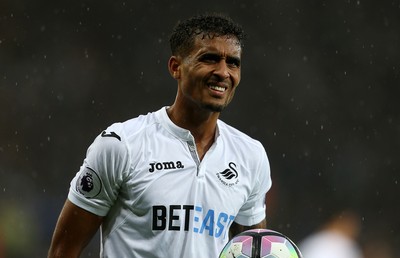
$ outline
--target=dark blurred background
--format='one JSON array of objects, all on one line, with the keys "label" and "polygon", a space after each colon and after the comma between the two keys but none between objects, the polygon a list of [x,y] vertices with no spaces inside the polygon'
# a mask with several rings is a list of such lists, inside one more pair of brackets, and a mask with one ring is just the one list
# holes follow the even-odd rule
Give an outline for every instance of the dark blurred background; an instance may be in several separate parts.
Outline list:
[{"label": "dark blurred background", "polygon": [[[376,243],[388,246],[395,254],[400,252],[400,161],[400,86],[399,82],[400,60],[400,1],[331,0],[325,1],[234,0],[230,1],[54,1],[0,0],[0,257],[45,257],[59,212],[67,195],[69,183],[81,164],[90,143],[108,125],[172,104],[177,86],[167,71],[169,53],[168,36],[176,21],[204,11],[216,11],[228,14],[244,26],[248,37],[243,55],[242,80],[233,103],[222,115],[223,120],[262,142],[268,153],[272,170],[273,186],[268,197],[268,215],[269,227],[282,232],[297,242],[316,230],[330,214],[344,208],[356,210],[362,216],[362,232],[359,242],[364,247]],[[98,256],[98,241],[96,237],[84,252],[83,257]]]}]

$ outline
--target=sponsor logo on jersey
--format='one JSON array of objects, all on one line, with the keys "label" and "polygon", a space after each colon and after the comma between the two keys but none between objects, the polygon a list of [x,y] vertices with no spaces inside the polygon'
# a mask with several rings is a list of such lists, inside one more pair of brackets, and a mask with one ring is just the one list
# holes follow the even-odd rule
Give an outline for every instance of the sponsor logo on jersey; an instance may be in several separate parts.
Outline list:
[{"label": "sponsor logo on jersey", "polygon": [[121,141],[121,137],[114,132],[109,132],[109,133],[105,131],[104,130],[101,134],[102,137],[113,137],[119,140],[120,141]]},{"label": "sponsor logo on jersey", "polygon": [[192,231],[198,234],[204,234],[216,238],[223,238],[227,237],[228,230],[235,218],[235,216],[222,212],[218,212],[212,209],[205,209],[199,205],[171,205],[167,206],[160,205],[156,206],[153,206],[152,230],[157,231],[169,230],[170,231]]},{"label": "sponsor logo on jersey", "polygon": [[152,173],[156,171],[165,170],[172,170],[185,168],[181,161],[175,161],[177,162],[172,161],[168,161],[166,162],[157,162],[149,163],[149,172]]},{"label": "sponsor logo on jersey", "polygon": [[239,183],[239,175],[236,169],[236,165],[233,161],[228,164],[228,168],[220,172],[216,173],[216,175],[218,179],[222,184],[226,186],[231,187]]},{"label": "sponsor logo on jersey", "polygon": [[92,198],[97,196],[100,192],[102,188],[102,183],[100,178],[96,172],[92,169],[88,167],[84,167],[82,171],[81,170],[80,175],[76,183],[76,190],[81,194],[87,198]]}]

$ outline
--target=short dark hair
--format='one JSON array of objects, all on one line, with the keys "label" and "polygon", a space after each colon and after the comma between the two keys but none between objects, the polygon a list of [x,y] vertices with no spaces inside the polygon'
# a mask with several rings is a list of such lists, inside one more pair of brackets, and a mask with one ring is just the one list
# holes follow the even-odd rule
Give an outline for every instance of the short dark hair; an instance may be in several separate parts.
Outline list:
[{"label": "short dark hair", "polygon": [[183,21],[179,21],[173,30],[169,40],[172,54],[175,55],[185,55],[189,53],[193,46],[195,37],[201,34],[208,37],[233,36],[237,38],[239,44],[243,48],[244,44],[243,43],[245,36],[243,29],[240,25],[236,23],[229,17],[223,14],[217,13],[207,13],[205,14],[197,15]]}]

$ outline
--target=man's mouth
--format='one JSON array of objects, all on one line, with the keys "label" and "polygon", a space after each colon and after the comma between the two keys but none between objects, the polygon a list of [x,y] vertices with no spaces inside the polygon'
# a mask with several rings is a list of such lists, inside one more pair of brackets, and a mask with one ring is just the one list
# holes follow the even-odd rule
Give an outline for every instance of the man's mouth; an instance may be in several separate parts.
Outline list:
[{"label": "man's mouth", "polygon": [[216,91],[220,92],[224,92],[226,89],[227,88],[215,85],[209,85],[209,88]]}]

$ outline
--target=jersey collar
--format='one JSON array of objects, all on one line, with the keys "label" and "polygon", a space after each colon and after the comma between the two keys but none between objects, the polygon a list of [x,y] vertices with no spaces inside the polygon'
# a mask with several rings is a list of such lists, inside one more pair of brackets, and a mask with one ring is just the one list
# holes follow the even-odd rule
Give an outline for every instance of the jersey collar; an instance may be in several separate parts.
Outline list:
[{"label": "jersey collar", "polygon": [[[165,126],[167,130],[173,134],[174,135],[186,141],[194,141],[194,138],[189,130],[180,127],[173,123],[169,117],[167,113],[167,110],[168,106],[165,106],[156,112],[158,118],[161,124]],[[220,134],[219,127],[219,120],[217,123],[217,127],[216,131],[215,140],[215,142]]]}]

